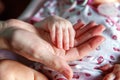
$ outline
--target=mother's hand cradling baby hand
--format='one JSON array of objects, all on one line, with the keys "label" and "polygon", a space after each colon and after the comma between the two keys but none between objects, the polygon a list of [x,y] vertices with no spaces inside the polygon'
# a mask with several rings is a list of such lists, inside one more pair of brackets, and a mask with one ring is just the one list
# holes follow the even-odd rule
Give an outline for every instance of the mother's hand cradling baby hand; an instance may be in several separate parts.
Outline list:
[{"label": "mother's hand cradling baby hand", "polygon": [[[67,78],[70,80],[72,78],[73,74],[71,69],[67,62],[68,61],[70,61],[82,58],[88,54],[91,51],[97,48],[101,43],[104,39],[101,35],[102,31],[103,33],[104,28],[103,26],[94,24],[93,22],[91,23],[90,23],[84,27],[80,27],[84,24],[82,23],[77,23],[75,29],[77,30],[76,34],[78,35],[75,39],[75,47],[68,49],[70,50],[65,51],[64,49],[60,49],[58,48],[53,44],[52,43],[50,39],[50,34],[42,30],[38,27],[37,29],[33,26],[27,23],[17,20],[8,20],[1,24],[5,27],[3,27],[1,28],[0,33],[0,43],[5,45],[0,45],[0,48],[7,49],[14,52],[18,53],[18,54],[23,56],[30,60],[42,63],[43,64],[61,73]],[[89,28],[86,26],[90,26]],[[97,26],[99,27],[94,27]],[[34,78],[36,77],[35,75]],[[4,79],[7,80],[9,79]],[[16,64],[18,64],[17,62]],[[15,77],[14,75],[13,77]],[[11,78],[10,80],[12,80]],[[81,30],[78,30],[79,29]],[[84,35],[86,36],[83,36]]]}]

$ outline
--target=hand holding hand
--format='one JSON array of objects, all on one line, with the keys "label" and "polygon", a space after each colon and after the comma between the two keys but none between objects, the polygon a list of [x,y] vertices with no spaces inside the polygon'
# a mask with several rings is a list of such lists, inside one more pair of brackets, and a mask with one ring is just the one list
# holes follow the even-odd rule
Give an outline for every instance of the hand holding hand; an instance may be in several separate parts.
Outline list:
[{"label": "hand holding hand", "polygon": [[[85,27],[81,27],[80,23],[75,24],[80,28],[77,30],[78,37],[77,35],[75,42],[75,47],[67,51],[63,49],[60,49],[53,45],[51,42],[49,33],[42,31],[44,30],[38,29],[38,30],[33,26],[27,23],[17,20],[9,20],[4,23],[4,27],[1,33],[0,38],[4,39],[3,40],[3,44],[4,44],[8,47],[3,47],[1,44],[0,47],[2,47],[18,53],[19,54],[33,61],[39,62],[42,63],[47,66],[63,74],[66,78],[71,79],[73,74],[71,69],[69,65],[68,66],[67,61],[70,61],[83,58],[85,56],[91,51],[97,48],[97,46],[99,46],[104,39],[101,35],[102,31],[103,33],[104,28],[103,26],[99,26],[92,23],[89,24]],[[79,33],[79,29],[80,29],[81,29],[80,31]],[[82,35],[86,35],[85,37]],[[90,29],[89,27],[90,25]],[[87,27],[88,26],[88,29]],[[95,27],[96,26],[98,27]]]}]

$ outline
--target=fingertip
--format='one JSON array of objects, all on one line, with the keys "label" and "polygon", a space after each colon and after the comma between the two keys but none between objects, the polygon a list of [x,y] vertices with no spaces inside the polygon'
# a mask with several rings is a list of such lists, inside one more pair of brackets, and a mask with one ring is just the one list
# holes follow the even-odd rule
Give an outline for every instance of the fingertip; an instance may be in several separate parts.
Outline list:
[{"label": "fingertip", "polygon": [[69,80],[71,80],[73,76],[73,72],[71,68],[66,61],[66,59],[57,57],[54,57],[57,59],[54,59],[55,66],[52,66],[55,68],[52,68],[59,72],[63,75]]},{"label": "fingertip", "polygon": [[100,36],[96,36],[93,38],[88,42],[91,47],[92,50],[96,48],[104,41],[104,37]]},{"label": "fingertip", "polygon": [[81,22],[76,22],[78,23],[74,24],[73,28],[76,30],[77,30],[84,26],[85,24],[84,23],[80,21]]},{"label": "fingertip", "polygon": [[88,22],[90,23],[88,24],[97,25],[94,21],[90,21],[92,22]]},{"label": "fingertip", "polygon": [[96,41],[97,43],[101,42],[100,43],[104,41],[106,39],[102,36],[96,36],[95,42]]},{"label": "fingertip", "polygon": [[104,31],[106,28],[104,25],[100,24],[96,26],[100,26],[102,31]]},{"label": "fingertip", "polygon": [[63,70],[62,74],[69,80],[71,80],[73,76],[73,74],[72,70],[68,69],[64,69],[66,70]]}]

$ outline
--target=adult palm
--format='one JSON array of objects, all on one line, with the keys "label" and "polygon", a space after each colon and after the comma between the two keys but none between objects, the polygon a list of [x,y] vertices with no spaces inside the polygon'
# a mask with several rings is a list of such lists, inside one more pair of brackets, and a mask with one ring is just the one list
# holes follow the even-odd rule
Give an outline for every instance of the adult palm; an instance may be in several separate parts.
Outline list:
[{"label": "adult palm", "polygon": [[70,50],[66,51],[64,49],[60,49],[58,48],[51,42],[49,32],[45,32],[45,31],[38,27],[37,28],[32,25],[29,24],[18,20],[10,20],[3,23],[4,28],[1,29],[1,42],[6,46],[1,45],[0,47],[3,48],[8,49],[12,51],[16,52],[21,55],[33,61],[39,62],[55,70],[60,72],[61,73],[69,79],[71,79],[73,74],[71,69],[69,65],[66,63],[69,61],[71,61],[83,58],[85,56],[91,51],[95,49],[97,46],[101,44],[101,43],[104,39],[101,35],[102,31],[103,33],[104,28],[103,26],[94,24],[93,22],[87,25],[86,24],[86,28],[83,27],[83,23],[79,23],[75,25],[76,33],[75,47],[71,48]]}]

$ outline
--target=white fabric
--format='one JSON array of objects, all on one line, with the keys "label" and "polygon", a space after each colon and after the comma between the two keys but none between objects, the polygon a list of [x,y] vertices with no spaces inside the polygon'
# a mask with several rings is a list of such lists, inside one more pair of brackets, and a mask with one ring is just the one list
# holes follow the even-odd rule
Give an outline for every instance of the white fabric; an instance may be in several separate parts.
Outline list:
[{"label": "white fabric", "polygon": [[[108,18],[104,16],[101,15],[91,8],[91,6],[87,5],[83,7],[83,6],[78,5],[75,3],[72,5],[67,4],[62,6],[58,6],[57,3],[58,0],[49,0],[43,5],[45,6],[38,11],[35,16],[33,16],[32,20],[37,20],[37,21],[41,20],[50,15],[58,15],[62,17],[67,19],[73,23],[71,24],[75,24],[77,21],[81,20],[85,22],[85,23],[89,23],[90,21],[94,21],[99,24],[103,24],[106,28],[106,29],[103,33],[103,35],[106,39],[97,49],[89,54],[90,55],[83,58],[83,59],[78,61],[74,61],[68,64],[72,65],[71,66],[73,70],[74,74],[74,76],[72,80],[102,80],[102,71],[101,71],[97,69],[96,68],[108,63],[112,64],[117,63],[119,63],[120,59],[120,18],[118,14],[118,17],[114,17]],[[54,78],[54,80],[66,80],[62,75],[56,72],[51,72],[51,73]],[[119,6],[118,3],[117,6]]]}]

